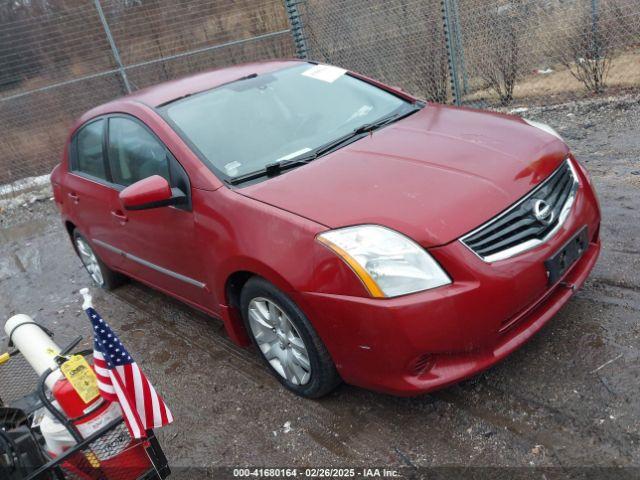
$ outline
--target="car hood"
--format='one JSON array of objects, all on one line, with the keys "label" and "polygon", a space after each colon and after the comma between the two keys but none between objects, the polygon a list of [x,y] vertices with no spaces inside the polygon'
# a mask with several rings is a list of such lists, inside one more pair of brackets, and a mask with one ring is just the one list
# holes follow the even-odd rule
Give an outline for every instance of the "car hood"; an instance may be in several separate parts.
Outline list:
[{"label": "car hood", "polygon": [[360,224],[380,224],[404,233],[426,247],[446,244],[472,230],[516,202],[551,173],[569,153],[563,142],[516,117],[436,105],[429,105],[420,111],[348,146],[274,178],[236,190],[241,194],[299,215],[331,228]]}]

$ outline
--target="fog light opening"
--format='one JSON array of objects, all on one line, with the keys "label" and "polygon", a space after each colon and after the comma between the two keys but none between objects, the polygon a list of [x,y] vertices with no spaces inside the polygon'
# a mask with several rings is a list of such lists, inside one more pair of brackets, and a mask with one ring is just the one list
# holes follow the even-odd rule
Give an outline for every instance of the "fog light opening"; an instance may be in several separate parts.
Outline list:
[{"label": "fog light opening", "polygon": [[409,366],[410,373],[414,376],[418,376],[422,375],[425,371],[429,370],[435,364],[435,359],[433,355],[429,353],[425,353],[416,358]]}]

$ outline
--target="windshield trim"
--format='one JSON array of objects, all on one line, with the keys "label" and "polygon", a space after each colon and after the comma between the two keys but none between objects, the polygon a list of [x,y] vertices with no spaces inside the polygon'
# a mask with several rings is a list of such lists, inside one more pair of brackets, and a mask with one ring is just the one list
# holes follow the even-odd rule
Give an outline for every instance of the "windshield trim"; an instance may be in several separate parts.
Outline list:
[{"label": "windshield trim", "polygon": [[[196,156],[204,166],[210,170],[223,184],[229,188],[242,188],[238,185],[234,185],[233,180],[238,177],[231,177],[214,165],[195,144],[189,137],[171,118],[168,113],[168,109],[174,104],[186,99],[191,99],[195,97],[238,82],[241,82],[249,78],[255,78],[256,74],[251,74],[239,78],[193,94],[183,96],[170,101],[153,108],[156,112],[174,131]],[[388,86],[371,81],[367,78],[346,70],[345,75],[349,76],[388,93],[405,102],[405,105],[412,105],[416,107],[415,111],[423,108],[427,103],[413,97],[411,101],[406,94],[401,94],[392,90]],[[305,63],[317,66],[318,62],[308,61],[298,63],[294,65],[282,68],[268,73],[273,73],[280,72],[299,67]],[[337,147],[325,155],[344,147],[353,142],[351,141]],[[354,137],[353,141],[359,141],[364,135]],[[265,179],[273,178],[265,176]]]}]

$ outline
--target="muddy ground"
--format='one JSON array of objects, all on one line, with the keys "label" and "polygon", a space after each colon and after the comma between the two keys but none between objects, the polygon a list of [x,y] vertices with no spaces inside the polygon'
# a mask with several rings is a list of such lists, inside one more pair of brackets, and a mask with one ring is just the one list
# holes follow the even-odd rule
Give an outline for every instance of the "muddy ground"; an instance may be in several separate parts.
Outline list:
[{"label": "muddy ground", "polygon": [[[491,467],[555,467],[548,470],[517,469],[504,473],[506,479],[518,473],[540,478],[575,476],[594,470],[576,470],[576,467],[629,467],[633,469],[599,471],[598,475],[633,476],[640,475],[640,219],[640,107],[637,101],[587,103],[527,112],[528,116],[554,125],[591,172],[603,209],[602,237],[604,246],[601,258],[586,285],[532,341],[497,366],[476,379],[430,395],[412,399],[395,398],[344,385],[322,401],[301,400],[286,391],[263,369],[254,351],[241,349],[230,343],[219,322],[133,281],[111,293],[94,290],[96,308],[113,326],[174,411],[175,423],[158,432],[171,464],[185,478],[201,478],[206,470],[184,470],[188,467],[207,468],[211,477],[222,477],[220,466],[391,466],[415,477],[416,467],[450,466]],[[74,254],[51,201],[44,199],[2,212],[0,235],[0,317],[5,319],[16,313],[27,313],[55,331],[60,344],[79,332],[88,337],[91,329],[81,309],[77,290],[90,281]],[[16,385],[32,381],[27,375],[11,381]],[[0,371],[0,380],[6,382],[10,370]]]}]

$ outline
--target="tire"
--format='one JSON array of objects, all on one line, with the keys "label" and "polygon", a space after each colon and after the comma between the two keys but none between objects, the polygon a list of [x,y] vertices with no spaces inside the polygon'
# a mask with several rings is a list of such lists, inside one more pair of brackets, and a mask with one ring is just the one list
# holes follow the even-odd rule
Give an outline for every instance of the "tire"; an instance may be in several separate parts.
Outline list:
[{"label": "tire", "polygon": [[310,398],[319,398],[329,393],[341,383],[340,377],[326,348],[309,321],[297,305],[286,295],[262,277],[251,277],[242,289],[240,301],[243,320],[248,334],[263,360],[273,375],[288,389],[300,396]]},{"label": "tire", "polygon": [[75,250],[79,257],[85,269],[89,274],[94,283],[101,288],[108,290],[112,290],[121,285],[127,279],[123,275],[111,270],[98,256],[93,250],[88,241],[75,229],[73,233],[73,242]]}]

